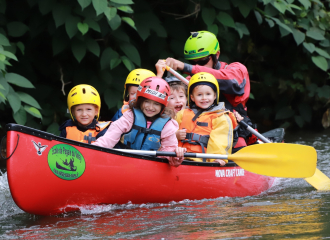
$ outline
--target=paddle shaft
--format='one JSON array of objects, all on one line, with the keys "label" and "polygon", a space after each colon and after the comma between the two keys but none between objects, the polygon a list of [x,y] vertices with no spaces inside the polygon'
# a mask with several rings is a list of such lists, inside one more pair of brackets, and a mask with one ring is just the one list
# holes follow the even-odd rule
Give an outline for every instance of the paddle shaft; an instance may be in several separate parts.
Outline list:
[{"label": "paddle shaft", "polygon": [[184,77],[174,70],[168,66],[166,66],[166,70],[176,77],[180,80],[185,84],[188,85],[189,83],[189,81]]},{"label": "paddle shaft", "polygon": [[239,122],[240,125],[249,131],[256,136],[261,140],[266,143],[271,143],[271,141],[255,130],[246,123],[243,121]]},{"label": "paddle shaft", "polygon": [[[136,154],[154,156],[167,156],[176,157],[176,153],[175,152],[157,151],[138,150],[124,149],[116,149],[114,150],[125,152]],[[213,154],[197,153],[186,153],[185,152],[184,157],[193,158],[199,158],[218,159],[228,159],[228,155]]]}]

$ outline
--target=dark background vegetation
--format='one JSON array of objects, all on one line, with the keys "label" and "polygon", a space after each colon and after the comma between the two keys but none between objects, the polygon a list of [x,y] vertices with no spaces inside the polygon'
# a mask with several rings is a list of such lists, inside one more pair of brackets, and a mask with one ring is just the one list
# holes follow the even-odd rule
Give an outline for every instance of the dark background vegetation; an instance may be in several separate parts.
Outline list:
[{"label": "dark background vegetation", "polygon": [[172,57],[183,60],[183,46],[192,31],[207,30],[216,34],[219,40],[221,51],[220,60],[228,63],[237,61],[246,65],[249,71],[251,82],[251,95],[248,104],[248,112],[252,120],[258,124],[262,131],[282,126],[293,130],[299,128],[327,128],[330,122],[329,107],[330,92],[329,79],[329,56],[330,41],[329,26],[330,22],[329,1],[305,0],[166,0],[0,0],[0,90],[0,136],[5,133],[4,124],[14,122],[57,134],[59,125],[68,118],[66,103],[67,94],[74,85],[83,83],[93,85],[99,92],[102,98],[101,120],[109,120],[122,103],[123,86],[128,73],[135,68],[145,68],[155,71],[154,66],[158,59]]}]

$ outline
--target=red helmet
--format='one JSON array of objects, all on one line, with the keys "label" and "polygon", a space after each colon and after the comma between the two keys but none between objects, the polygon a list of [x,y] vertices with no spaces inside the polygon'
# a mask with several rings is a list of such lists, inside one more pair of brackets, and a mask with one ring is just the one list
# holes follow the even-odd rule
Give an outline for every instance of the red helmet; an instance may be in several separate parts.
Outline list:
[{"label": "red helmet", "polygon": [[149,77],[142,81],[139,86],[137,91],[136,98],[137,101],[139,97],[143,97],[157,102],[165,106],[167,106],[168,102],[168,98],[170,94],[170,88],[167,82],[161,78],[157,77]]}]

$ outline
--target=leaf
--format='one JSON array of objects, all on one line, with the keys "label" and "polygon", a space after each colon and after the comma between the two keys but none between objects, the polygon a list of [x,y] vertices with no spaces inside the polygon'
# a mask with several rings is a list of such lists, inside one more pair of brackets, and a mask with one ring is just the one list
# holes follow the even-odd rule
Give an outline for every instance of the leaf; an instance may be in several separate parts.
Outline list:
[{"label": "leaf", "polygon": [[104,99],[108,107],[108,109],[110,109],[117,106],[117,101],[118,103],[119,99],[122,99],[122,97],[118,91],[113,91],[109,88],[107,88],[104,93]]},{"label": "leaf", "polygon": [[33,97],[26,93],[22,92],[16,92],[18,96],[21,101],[26,103],[30,105],[39,109],[41,109],[40,105],[39,104]]},{"label": "leaf", "polygon": [[86,53],[86,45],[82,42],[78,40],[76,40],[72,42],[71,48],[74,55],[78,62],[80,63],[82,59],[83,59]]},{"label": "leaf", "polygon": [[32,115],[32,116],[42,119],[42,116],[39,110],[33,107],[32,107],[25,105],[24,107],[25,111]]},{"label": "leaf", "polygon": [[65,24],[65,28],[68,35],[70,39],[75,36],[78,31],[77,25],[80,21],[81,20],[77,17],[70,16],[66,19]]},{"label": "leaf", "polygon": [[21,105],[21,101],[15,92],[11,93],[10,92],[7,96],[8,101],[10,106],[11,106],[12,109],[14,114],[20,109]]},{"label": "leaf", "polygon": [[208,31],[213,33],[215,35],[219,34],[218,33],[218,28],[217,24],[213,24],[209,26],[208,27]]},{"label": "leaf", "polygon": [[312,43],[310,43],[304,42],[303,45],[310,53],[313,53],[315,50],[315,45]]},{"label": "leaf", "polygon": [[226,26],[230,27],[235,28],[235,23],[233,19],[228,13],[224,12],[219,12],[219,14],[217,16],[218,21],[224,25],[225,26]]},{"label": "leaf", "polygon": [[240,38],[244,37],[243,36],[243,34],[248,35],[250,34],[248,29],[247,28],[245,24],[240,23],[236,22],[236,29],[239,33],[240,34]]},{"label": "leaf", "polygon": [[295,116],[294,119],[295,117],[295,121],[300,128],[302,128],[304,124],[304,119],[300,116]]},{"label": "leaf", "polygon": [[292,29],[292,33],[295,40],[298,46],[299,45],[305,40],[305,34],[300,31],[296,29]]},{"label": "leaf", "polygon": [[77,25],[77,26],[79,30],[82,34],[83,35],[84,35],[88,32],[89,28],[89,27],[87,23],[83,23],[79,22]]},{"label": "leaf", "polygon": [[0,93],[0,99],[1,101],[0,102],[5,102],[6,99],[7,101],[7,99],[3,93],[1,91]]},{"label": "leaf", "polygon": [[29,88],[35,88],[31,82],[27,79],[24,77],[15,73],[7,73],[5,76],[5,78],[9,84],[10,83],[16,85],[20,87]]},{"label": "leaf", "polygon": [[39,9],[43,16],[44,15],[45,15],[49,13],[53,9],[56,2],[56,0],[42,0],[38,2],[39,4]]},{"label": "leaf", "polygon": [[134,65],[126,56],[122,56],[121,59],[124,64],[129,71],[130,71],[134,70],[135,66]]},{"label": "leaf", "polygon": [[59,124],[55,122],[53,122],[53,123],[49,125],[46,131],[53,134],[58,136],[59,134],[60,136],[59,125]]},{"label": "leaf", "polygon": [[291,33],[292,33],[292,31],[289,26],[288,26],[280,21],[280,20],[276,18],[272,18],[273,22],[274,21],[281,27],[287,31]]},{"label": "leaf", "polygon": [[312,114],[312,109],[309,105],[300,103],[298,106],[298,109],[301,116],[306,122],[311,122]]},{"label": "leaf", "polygon": [[325,39],[324,35],[324,31],[323,33],[320,29],[313,27],[311,28],[306,32],[306,36],[310,37],[316,40],[323,40]]},{"label": "leaf", "polygon": [[17,44],[16,44],[18,48],[19,48],[23,55],[24,55],[25,51],[25,47],[23,43],[21,42],[17,42]]},{"label": "leaf", "polygon": [[121,19],[117,13],[115,16],[115,17],[112,18],[112,20],[108,22],[112,30],[116,30],[120,25],[121,23]]},{"label": "leaf", "polygon": [[250,92],[249,99],[255,99],[254,95]]},{"label": "leaf", "polygon": [[321,43],[320,41],[320,46],[325,47],[325,48],[330,47],[330,41],[327,39],[323,40]]},{"label": "leaf", "polygon": [[104,8],[105,10],[108,6],[108,4],[107,0],[92,0],[93,6],[96,12],[96,14],[97,16],[104,12]]},{"label": "leaf", "polygon": [[251,9],[247,4],[245,1],[241,1],[239,5],[238,6],[239,10],[244,18],[246,18],[249,14],[251,10]]},{"label": "leaf", "polygon": [[131,18],[127,17],[122,17],[121,19],[125,22],[129,24],[130,26],[136,30],[137,30],[135,26],[135,24],[133,20]]},{"label": "leaf", "polygon": [[111,19],[115,17],[117,13],[117,9],[114,7],[107,7],[104,11],[104,13],[109,21],[113,20]]},{"label": "leaf", "polygon": [[266,18],[265,20],[266,20],[270,27],[271,28],[275,26],[275,25],[274,21],[271,20]]},{"label": "leaf", "polygon": [[119,58],[119,54],[117,58],[112,58],[110,61],[110,69],[114,69],[116,67],[122,62],[121,58]]},{"label": "leaf", "polygon": [[133,9],[129,6],[119,6],[121,7],[117,7],[117,9],[127,13],[134,13]]},{"label": "leaf", "polygon": [[78,0],[79,3],[82,8],[83,11],[84,9],[84,8],[88,7],[92,2],[92,0]]},{"label": "leaf", "polygon": [[323,86],[317,89],[317,93],[320,98],[324,98],[329,99],[330,93],[330,86],[326,85],[324,86]]},{"label": "leaf", "polygon": [[207,24],[205,25],[212,25],[215,19],[216,13],[214,8],[208,8],[204,7],[203,9],[202,7],[202,17],[203,21]]},{"label": "leaf", "polygon": [[0,45],[5,46],[9,46],[12,44],[10,44],[8,39],[7,38],[7,37],[0,33]]},{"label": "leaf", "polygon": [[86,45],[88,50],[98,57],[99,57],[100,53],[100,47],[97,42],[93,39],[92,38],[88,38],[87,40],[86,38]]},{"label": "leaf", "polygon": [[91,19],[86,19],[85,18],[84,23],[87,23],[90,28],[98,32],[102,32],[101,31],[99,24],[95,21]]},{"label": "leaf", "polygon": [[261,15],[258,11],[254,11],[255,15],[259,25],[261,25],[263,21],[263,19]]},{"label": "leaf", "polygon": [[132,44],[128,43],[122,43],[121,45],[120,43],[120,48],[125,54],[129,59],[137,65],[139,66],[141,65],[141,61],[139,53],[137,49]]},{"label": "leaf", "polygon": [[316,47],[315,50],[318,54],[326,58],[330,59],[330,56],[327,52],[320,48]]},{"label": "leaf", "polygon": [[26,33],[29,29],[24,23],[15,21],[16,22],[11,22],[7,24],[8,34],[9,36],[16,37],[20,37]]},{"label": "leaf", "polygon": [[287,8],[285,3],[283,2],[278,1],[274,1],[274,2],[273,4],[276,9],[283,14],[284,14]]},{"label": "leaf", "polygon": [[311,1],[309,0],[298,0],[304,7],[306,10],[310,8],[311,6]]},{"label": "leaf", "polygon": [[321,56],[312,56],[312,60],[315,65],[324,71],[327,71],[328,67],[328,64],[325,58]]},{"label": "leaf", "polygon": [[27,117],[26,112],[23,107],[22,105],[19,110],[15,113],[13,113],[13,117],[16,123],[21,125],[25,125],[26,123]]},{"label": "leaf", "polygon": [[105,69],[105,68],[110,66],[110,69],[112,69],[118,65],[120,64],[121,60],[118,53],[109,47],[103,51],[100,62],[101,66],[101,70]]},{"label": "leaf", "polygon": [[57,28],[65,23],[66,19],[70,16],[70,11],[71,11],[70,7],[61,3],[57,3],[52,12],[56,27]]},{"label": "leaf", "polygon": [[12,53],[7,51],[5,51],[2,49],[0,49],[0,53],[7,57],[15,60],[18,61],[17,57]]},{"label": "leaf", "polygon": [[112,2],[120,4],[133,4],[135,3],[131,0],[109,0]]},{"label": "leaf", "polygon": [[209,0],[210,4],[211,4],[217,8],[221,10],[227,10],[231,9],[230,4],[228,0],[220,0],[222,1],[216,0]]},{"label": "leaf", "polygon": [[292,117],[294,115],[294,111],[289,107],[284,107],[280,109],[276,114],[275,119],[278,120],[286,119]]}]

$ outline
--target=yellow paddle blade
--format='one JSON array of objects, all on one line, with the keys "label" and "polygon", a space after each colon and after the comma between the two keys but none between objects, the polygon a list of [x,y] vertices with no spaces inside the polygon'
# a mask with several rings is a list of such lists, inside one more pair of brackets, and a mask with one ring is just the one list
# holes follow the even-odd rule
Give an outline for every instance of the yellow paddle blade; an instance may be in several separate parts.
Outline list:
[{"label": "yellow paddle blade", "polygon": [[233,161],[246,170],[258,174],[276,177],[295,178],[304,178],[313,176],[316,169],[317,155],[316,150],[312,147],[303,145],[283,143],[267,143],[263,144],[257,144],[246,147],[240,150],[236,153],[228,156],[228,159]]},{"label": "yellow paddle blade", "polygon": [[318,169],[316,169],[315,173],[312,177],[306,178],[305,179],[307,182],[318,190],[323,191],[330,191],[330,179],[323,173]]}]

